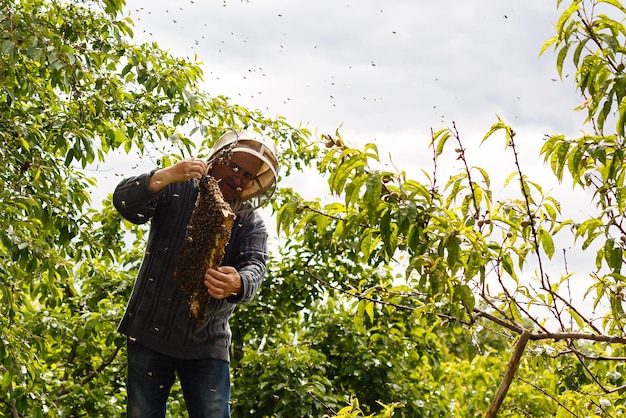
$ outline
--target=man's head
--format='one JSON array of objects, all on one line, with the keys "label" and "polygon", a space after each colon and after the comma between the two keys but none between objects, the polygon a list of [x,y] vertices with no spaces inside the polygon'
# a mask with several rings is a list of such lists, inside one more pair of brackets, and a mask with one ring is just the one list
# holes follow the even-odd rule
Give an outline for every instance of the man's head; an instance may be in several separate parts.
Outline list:
[{"label": "man's head", "polygon": [[[276,146],[271,140],[255,132],[249,131],[230,131],[220,137],[214,146],[209,156],[210,167],[209,174],[219,180],[220,187],[225,200],[238,207],[241,202],[250,200],[254,209],[266,203],[273,194],[278,174],[278,163]],[[233,146],[230,161],[223,161],[219,158],[220,152],[225,150]]]}]

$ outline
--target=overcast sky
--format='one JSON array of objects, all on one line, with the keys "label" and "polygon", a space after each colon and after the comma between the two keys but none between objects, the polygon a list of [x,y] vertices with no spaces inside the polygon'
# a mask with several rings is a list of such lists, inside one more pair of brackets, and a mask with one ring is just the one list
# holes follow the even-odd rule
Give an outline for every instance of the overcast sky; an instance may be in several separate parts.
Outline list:
[{"label": "overcast sky", "polygon": [[[206,90],[212,94],[228,96],[234,103],[263,111],[266,116],[283,116],[293,125],[302,124],[319,133],[332,133],[339,128],[343,138],[354,145],[375,141],[385,159],[389,153],[397,167],[419,177],[419,170],[432,171],[431,154],[427,147],[431,129],[436,130],[456,124],[464,141],[470,163],[487,169],[495,174],[502,170],[504,178],[512,170],[511,159],[503,159],[504,139],[479,147],[480,140],[499,115],[516,130],[522,160],[528,174],[545,172],[538,155],[544,134],[557,132],[576,136],[582,128],[583,115],[572,110],[583,101],[575,92],[572,78],[558,79],[552,49],[540,57],[539,52],[544,42],[554,35],[554,25],[559,15],[553,0],[454,0],[430,1],[406,0],[319,0],[315,1],[289,0],[127,0],[127,13],[134,21],[137,42],[154,41],[174,55],[198,59],[203,62]],[[456,161],[440,161],[440,168],[456,169]]]},{"label": "overcast sky", "polygon": [[[584,114],[573,109],[584,101],[576,92],[572,75],[558,79],[553,48],[539,56],[542,45],[555,34],[554,26],[560,14],[553,0],[444,0],[438,1],[384,0],[127,0],[126,14],[134,21],[136,42],[156,42],[174,55],[202,61],[206,89],[212,96],[222,95],[243,106],[262,110],[267,117],[282,115],[293,125],[301,124],[318,133],[340,133],[350,144],[376,143],[385,162],[391,157],[395,166],[417,181],[427,181],[420,171],[433,172],[432,151],[428,149],[431,131],[456,125],[463,140],[469,164],[488,170],[495,191],[514,169],[512,152],[505,151],[502,133],[481,146],[480,141],[499,115],[517,132],[516,141],[524,172],[543,186],[545,192],[562,201],[566,217],[584,217],[590,212],[589,197],[572,188],[570,181],[560,186],[538,156],[545,134],[560,133],[576,138],[584,128]],[[145,158],[129,164],[117,158],[100,166],[100,185],[95,197],[96,201],[111,192],[119,177],[152,169],[151,161]],[[280,185],[293,187],[307,198],[322,197],[325,187],[319,178],[308,175],[287,179]],[[438,161],[438,185],[444,184],[448,175],[461,169],[461,163],[452,157]]]},{"label": "overcast sky", "polygon": [[[319,133],[333,133],[339,128],[344,139],[353,144],[376,142],[385,160],[390,154],[395,166],[422,182],[421,170],[432,171],[432,154],[428,147],[431,131],[456,125],[464,142],[469,163],[487,169],[496,188],[514,169],[511,151],[504,152],[504,139],[502,135],[481,146],[480,142],[499,114],[517,133],[516,139],[523,170],[544,185],[545,191],[569,202],[565,209],[587,211],[588,198],[572,192],[570,182],[559,188],[538,155],[545,134],[563,133],[570,137],[578,136],[583,128],[584,114],[572,110],[584,101],[576,92],[572,75],[559,80],[552,48],[539,56],[542,45],[555,34],[554,26],[560,14],[553,0],[449,0],[431,1],[409,0],[128,0],[126,12],[135,23],[135,37],[138,42],[153,41],[177,56],[199,59],[203,64],[205,88],[210,94],[228,96],[234,103],[263,111],[266,116],[283,116],[293,125],[302,124]],[[317,191],[310,176],[285,181],[305,195]],[[438,171],[451,173],[461,168],[459,161],[452,159],[439,161]]]},{"label": "overcast sky", "polygon": [[[228,96],[233,103],[263,111],[266,116],[283,116],[293,125],[301,124],[318,133],[333,133],[339,128],[344,139],[353,144],[376,142],[385,160],[390,155],[397,167],[422,182],[421,170],[432,171],[432,155],[428,147],[431,131],[456,125],[464,142],[469,163],[488,169],[495,187],[514,170],[511,151],[504,152],[504,136],[495,137],[481,146],[480,142],[499,114],[517,133],[516,139],[523,170],[542,184],[547,192],[567,201],[566,210],[586,211],[588,199],[572,191],[570,182],[559,187],[538,156],[545,134],[563,133],[570,137],[578,136],[583,128],[584,114],[572,110],[584,101],[576,92],[572,75],[559,80],[552,48],[539,56],[542,45],[555,34],[554,26],[560,14],[553,0],[452,0],[430,1],[408,0],[248,0],[127,0],[126,14],[135,22],[136,42],[155,42],[175,55],[200,60],[203,64],[205,88],[210,94]],[[285,184],[315,195],[314,179],[309,176],[286,180]],[[460,162],[451,159],[439,161],[438,171],[448,173],[461,169]],[[144,160],[136,170],[145,170],[150,161]]]}]

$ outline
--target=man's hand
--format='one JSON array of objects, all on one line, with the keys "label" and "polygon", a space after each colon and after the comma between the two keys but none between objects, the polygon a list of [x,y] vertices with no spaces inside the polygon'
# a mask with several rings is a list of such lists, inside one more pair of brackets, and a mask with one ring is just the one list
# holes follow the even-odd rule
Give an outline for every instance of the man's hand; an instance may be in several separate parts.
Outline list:
[{"label": "man's hand", "polygon": [[213,298],[222,299],[238,293],[241,291],[241,277],[235,268],[230,266],[222,266],[215,269],[209,268],[205,273],[205,279],[204,283],[207,288],[208,292]]},{"label": "man's hand", "polygon": [[184,182],[191,179],[199,179],[207,172],[207,165],[205,161],[197,158],[191,158],[179,161],[173,165],[156,171],[152,176],[149,183],[150,189],[155,192],[158,192],[169,184],[174,183]]}]

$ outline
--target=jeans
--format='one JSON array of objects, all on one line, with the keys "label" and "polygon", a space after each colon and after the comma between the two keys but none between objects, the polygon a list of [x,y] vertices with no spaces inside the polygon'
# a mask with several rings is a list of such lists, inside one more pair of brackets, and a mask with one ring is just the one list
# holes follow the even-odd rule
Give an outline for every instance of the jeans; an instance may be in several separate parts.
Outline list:
[{"label": "jeans", "polygon": [[229,402],[230,396],[230,375],[229,364],[225,361],[207,358],[203,359],[178,359],[157,353],[144,346],[134,342],[128,342],[127,347],[128,356],[127,407],[127,418],[163,418],[166,414],[167,399],[177,373],[179,378],[189,418],[228,418],[230,414]]}]

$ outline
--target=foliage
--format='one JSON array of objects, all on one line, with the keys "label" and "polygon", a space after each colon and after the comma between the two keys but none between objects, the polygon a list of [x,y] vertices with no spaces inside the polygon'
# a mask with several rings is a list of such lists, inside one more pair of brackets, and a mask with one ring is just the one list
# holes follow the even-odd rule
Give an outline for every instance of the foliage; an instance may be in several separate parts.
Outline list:
[{"label": "foliage", "polygon": [[[561,135],[554,135],[545,142],[541,152],[560,180],[566,172],[570,175],[575,186],[591,190],[598,211],[596,215],[574,225],[574,234],[586,249],[594,242],[602,240],[596,256],[596,269],[604,273],[597,273],[594,285],[588,291],[595,293],[596,303],[603,299],[608,299],[612,313],[605,318],[601,326],[610,332],[624,333],[624,311],[622,306],[624,278],[622,272],[624,246],[626,242],[626,231],[623,226],[625,209],[624,178],[626,174],[624,163],[626,111],[624,61],[623,43],[626,38],[626,30],[623,24],[608,17],[614,13],[625,14],[626,10],[619,2],[605,1],[595,3],[586,8],[576,2],[572,3],[564,13],[558,24],[558,34],[545,45],[554,45],[558,53],[558,69],[562,68],[564,60],[570,55],[577,70],[576,79],[579,91],[586,99],[581,110],[586,110],[589,121],[593,123],[594,132],[569,141]],[[608,15],[597,10],[602,4],[613,6]],[[614,118],[615,132],[607,132],[606,122]]]},{"label": "foliage", "polygon": [[[558,202],[526,174],[517,154],[515,131],[499,118],[485,134],[482,147],[499,140],[512,159],[511,173],[502,184],[494,184],[488,169],[473,166],[456,126],[431,132],[432,171],[422,170],[423,179],[410,179],[402,169],[387,170],[374,143],[353,147],[336,132],[310,141],[311,133],[201,91],[202,66],[172,56],[154,44],[134,45],[131,21],[123,16],[123,0],[67,2],[51,0],[3,0],[0,10],[0,308],[0,416],[120,416],[124,409],[124,339],[114,331],[141,260],[146,230],[123,222],[109,202],[91,202],[89,192],[96,185],[85,169],[119,151],[159,156],[161,165],[192,154],[202,155],[224,129],[243,127],[264,131],[278,140],[283,157],[284,174],[313,167],[328,184],[329,198],[306,201],[291,189],[281,189],[273,206],[280,235],[260,297],[237,312],[233,322],[233,416],[496,416],[616,416],[624,414],[624,248],[626,241],[624,227],[624,29],[618,18],[626,11],[617,0],[573,1],[566,7],[542,53],[553,47],[559,73],[571,59],[592,132],[571,140],[560,134],[547,136],[540,153],[560,181],[570,176],[575,186],[592,193],[597,211],[587,219],[566,219]],[[571,272],[553,259],[563,238],[584,252],[597,251],[589,272]],[[583,279],[590,283],[586,293],[600,319],[587,317],[571,292]],[[439,167],[449,161],[459,161],[463,168],[442,184]],[[179,387],[173,389],[170,415],[185,415]]]},{"label": "foliage", "polygon": [[97,185],[83,169],[104,159],[114,151],[156,152],[161,146],[179,153],[160,159],[166,165],[170,159],[203,152],[225,130],[240,126],[269,131],[285,145],[285,173],[310,159],[300,148],[309,132],[292,128],[281,119],[269,120],[258,113],[230,104],[225,97],[212,98],[197,88],[203,77],[200,65],[173,57],[154,44],[133,45],[132,21],[122,16],[123,0],[69,2],[36,0],[3,0],[0,9],[0,200],[0,365],[0,416],[119,416],[124,409],[124,339],[115,330],[141,259],[145,231],[124,223],[108,201],[96,209],[91,209],[90,190]]},{"label": "foliage", "polygon": [[[579,91],[588,98],[586,106],[594,133],[572,141],[559,134],[547,137],[541,153],[560,181],[568,171],[576,186],[593,191],[599,215],[578,221],[562,217],[560,204],[525,173],[516,153],[516,132],[499,118],[482,140],[486,143],[502,135],[505,148],[511,153],[514,169],[502,185],[493,186],[487,169],[472,166],[456,126],[432,133],[433,173],[424,173],[426,181],[408,179],[404,171],[391,172],[376,168],[382,165],[375,144],[367,144],[361,149],[347,145],[339,133],[320,138],[328,148],[317,169],[326,174],[329,190],[337,199],[324,205],[295,198],[284,202],[276,209],[280,231],[297,243],[290,247],[313,255],[312,270],[346,256],[357,266],[395,266],[404,270],[403,280],[377,280],[369,273],[354,281],[347,279],[338,285],[329,280],[327,286],[332,300],[337,286],[351,293],[356,330],[379,315],[378,305],[402,307],[416,313],[430,313],[426,336],[434,334],[438,324],[453,322],[465,326],[470,333],[478,327],[496,328],[507,336],[504,353],[479,345],[481,354],[455,353],[461,364],[483,364],[482,379],[489,382],[483,395],[467,399],[465,392],[453,389],[472,373],[465,370],[442,396],[448,400],[447,407],[462,416],[478,413],[493,416],[504,409],[514,416],[587,416],[591,410],[609,417],[624,412],[621,353],[624,342],[623,265],[624,168],[623,55],[624,27],[614,16],[622,16],[625,8],[617,1],[574,1],[564,12],[557,26],[557,35],[544,46],[557,48],[557,69],[561,71],[571,50]],[[599,320],[586,316],[581,309],[585,301],[574,299],[571,290],[578,276],[564,265],[560,276],[554,274],[557,236],[561,240],[565,234],[584,251],[600,239],[596,261],[589,271],[591,286],[586,290],[597,313],[604,312]],[[372,384],[365,395],[354,388],[346,390],[359,399],[358,407],[366,414],[376,412],[370,395],[387,405],[403,398],[389,389],[378,394]],[[436,167],[447,159],[462,161],[463,169],[440,186]],[[303,329],[316,329],[317,320],[330,321],[317,311]],[[615,133],[607,134],[606,120],[615,119]],[[533,357],[537,342],[549,356]],[[413,382],[401,382],[404,392],[420,386]],[[488,362],[498,352],[499,373]],[[418,412],[399,409],[398,413],[418,417]],[[364,359],[364,354],[353,348],[349,355]],[[367,334],[375,334],[377,327],[368,323]],[[394,354],[406,360],[410,356],[397,349]],[[394,329],[394,320],[385,321],[385,329]],[[495,195],[500,186],[507,190],[506,196]],[[406,331],[404,343],[410,345],[411,338]],[[502,356],[511,357],[506,367]]]}]

